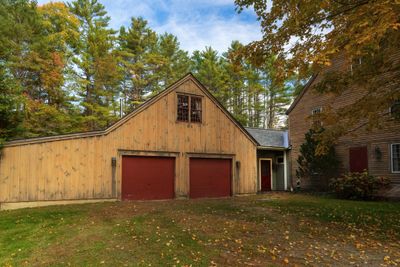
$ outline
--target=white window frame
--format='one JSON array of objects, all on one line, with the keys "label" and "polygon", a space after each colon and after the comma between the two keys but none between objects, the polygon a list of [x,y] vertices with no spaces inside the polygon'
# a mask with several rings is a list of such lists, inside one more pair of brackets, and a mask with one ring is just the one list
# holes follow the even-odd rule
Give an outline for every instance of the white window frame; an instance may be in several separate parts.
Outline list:
[{"label": "white window frame", "polygon": [[394,173],[400,173],[400,169],[399,171],[394,171],[393,159],[393,155],[394,149],[393,149],[395,145],[399,145],[400,147],[400,143],[394,143],[390,145],[391,149],[390,150],[390,158],[391,172]]},{"label": "white window frame", "polygon": [[317,125],[322,128],[323,124],[321,120],[316,120],[315,116],[318,116],[318,114],[321,114],[323,110],[322,106],[320,106],[312,108],[311,112],[312,124],[313,125]]},{"label": "white window frame", "polygon": [[[284,164],[284,156],[277,156],[276,159],[276,164],[281,164],[279,165]],[[279,159],[282,159],[282,162],[279,162]]]},{"label": "white window frame", "polygon": [[311,115],[314,115],[322,113],[322,107],[320,106],[318,107],[316,107],[312,108]]}]

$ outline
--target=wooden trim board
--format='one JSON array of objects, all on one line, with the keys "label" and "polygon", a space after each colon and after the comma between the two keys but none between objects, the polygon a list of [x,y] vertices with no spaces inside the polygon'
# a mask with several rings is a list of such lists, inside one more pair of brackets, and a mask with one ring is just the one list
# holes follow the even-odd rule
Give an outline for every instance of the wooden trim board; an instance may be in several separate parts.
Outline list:
[{"label": "wooden trim board", "polygon": [[0,203],[0,211],[5,210],[12,210],[26,208],[42,207],[47,206],[61,205],[80,204],[98,203],[105,202],[114,202],[119,201],[116,199],[90,199],[86,200],[65,200],[47,201],[43,201],[21,202],[8,202]]}]

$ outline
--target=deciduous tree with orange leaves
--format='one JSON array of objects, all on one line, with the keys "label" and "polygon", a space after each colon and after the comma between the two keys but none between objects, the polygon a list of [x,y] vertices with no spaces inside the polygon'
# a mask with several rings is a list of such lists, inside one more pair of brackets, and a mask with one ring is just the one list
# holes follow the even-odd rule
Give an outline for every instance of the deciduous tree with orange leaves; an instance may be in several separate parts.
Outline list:
[{"label": "deciduous tree with orange leaves", "polygon": [[[263,36],[261,40],[250,43],[247,47],[246,54],[252,57],[253,61],[260,64],[269,55],[276,55],[275,68],[280,70],[281,79],[296,73],[303,78],[310,77],[310,71],[315,74],[324,72],[324,79],[314,88],[320,93],[326,93],[341,94],[345,91],[360,88],[366,92],[356,103],[334,110],[328,107],[321,116],[326,130],[320,137],[323,142],[318,153],[325,153],[324,144],[335,141],[339,137],[354,131],[362,127],[370,130],[381,126],[386,123],[392,123],[396,116],[389,116],[388,112],[391,106],[395,105],[400,98],[400,61],[399,57],[400,39],[400,1],[396,0],[299,0],[295,1],[287,0],[235,0],[238,12],[246,8],[252,7],[260,20]],[[357,67],[350,71],[328,69],[333,59],[339,56],[344,56],[348,65],[357,63]]]}]

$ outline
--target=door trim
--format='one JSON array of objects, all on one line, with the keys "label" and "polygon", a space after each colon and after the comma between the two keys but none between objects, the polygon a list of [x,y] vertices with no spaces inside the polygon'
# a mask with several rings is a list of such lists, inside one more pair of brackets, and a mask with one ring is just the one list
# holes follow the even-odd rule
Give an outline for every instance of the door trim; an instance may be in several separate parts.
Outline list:
[{"label": "door trim", "polygon": [[273,179],[272,174],[273,176],[272,167],[272,158],[259,158],[258,171],[258,184],[259,186],[258,191],[261,192],[261,162],[264,161],[269,161],[270,163],[270,173],[271,191],[275,190],[274,189]]}]

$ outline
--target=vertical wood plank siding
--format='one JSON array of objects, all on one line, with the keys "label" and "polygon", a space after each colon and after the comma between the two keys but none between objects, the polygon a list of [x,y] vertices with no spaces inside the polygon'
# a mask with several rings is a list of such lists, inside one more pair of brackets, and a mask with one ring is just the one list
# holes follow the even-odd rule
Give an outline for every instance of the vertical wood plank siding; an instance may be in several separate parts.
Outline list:
[{"label": "vertical wood plank siding", "polygon": [[[121,162],[122,156],[119,151],[129,151],[133,154],[145,151],[158,152],[177,152],[176,162],[175,193],[176,197],[184,197],[188,196],[189,180],[189,153],[226,154],[234,155],[234,161],[241,161],[240,169],[234,171],[233,193],[256,193],[256,146],[200,88],[192,78],[187,80],[109,133],[104,135],[84,137],[74,137],[73,139],[48,141],[4,147],[0,161],[0,202],[36,201],[43,200],[60,200],[112,198],[112,172],[111,157],[117,157],[116,177],[117,197],[121,197]],[[189,93],[203,96],[203,123],[186,123],[176,122],[176,110],[177,92]]]}]

